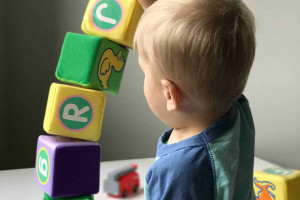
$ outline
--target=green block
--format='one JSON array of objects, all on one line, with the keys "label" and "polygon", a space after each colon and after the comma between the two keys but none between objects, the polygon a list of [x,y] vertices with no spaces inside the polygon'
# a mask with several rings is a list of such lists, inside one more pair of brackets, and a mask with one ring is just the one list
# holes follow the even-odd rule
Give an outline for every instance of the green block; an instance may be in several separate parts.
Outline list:
[{"label": "green block", "polygon": [[57,68],[55,74],[58,79],[64,82],[71,83],[84,87],[97,90],[101,90],[105,93],[117,94],[119,90],[128,54],[128,49],[103,37],[86,35],[78,34],[70,32],[66,34]]},{"label": "green block", "polygon": [[88,195],[75,197],[61,198],[52,198],[46,193],[44,193],[44,197],[43,200],[94,200],[94,199],[93,195]]}]

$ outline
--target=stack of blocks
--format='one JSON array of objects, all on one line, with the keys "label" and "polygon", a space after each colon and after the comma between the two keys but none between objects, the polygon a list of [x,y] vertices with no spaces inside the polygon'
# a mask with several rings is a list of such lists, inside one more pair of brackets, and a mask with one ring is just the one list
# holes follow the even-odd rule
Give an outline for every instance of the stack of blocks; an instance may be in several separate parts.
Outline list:
[{"label": "stack of blocks", "polygon": [[117,94],[119,90],[128,54],[127,47],[131,48],[134,33],[138,22],[144,10],[137,0],[90,0],[85,13],[81,28],[87,35],[72,33],[67,33],[63,45],[55,75],[60,81],[72,84],[72,85],[53,83],[50,88],[44,122],[44,130],[54,136],[46,135],[41,135],[38,139],[36,157],[36,168],[35,179],[44,191],[44,200],[59,199],[86,200],[94,200],[93,194],[99,193],[100,181],[100,146],[98,142],[100,135],[106,100],[106,93]]}]

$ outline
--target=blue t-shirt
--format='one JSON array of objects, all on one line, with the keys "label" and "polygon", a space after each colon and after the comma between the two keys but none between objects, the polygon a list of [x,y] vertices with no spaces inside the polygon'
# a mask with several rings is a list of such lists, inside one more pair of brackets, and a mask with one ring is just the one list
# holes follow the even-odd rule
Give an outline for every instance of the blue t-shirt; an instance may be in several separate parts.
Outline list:
[{"label": "blue t-shirt", "polygon": [[173,144],[163,144],[168,140],[173,129],[170,129],[163,133],[158,142],[156,160],[148,171],[145,178],[145,199],[148,200],[256,200],[252,184],[253,176],[255,130],[250,108],[247,98],[242,95],[229,111],[223,116],[214,122],[199,134]]}]

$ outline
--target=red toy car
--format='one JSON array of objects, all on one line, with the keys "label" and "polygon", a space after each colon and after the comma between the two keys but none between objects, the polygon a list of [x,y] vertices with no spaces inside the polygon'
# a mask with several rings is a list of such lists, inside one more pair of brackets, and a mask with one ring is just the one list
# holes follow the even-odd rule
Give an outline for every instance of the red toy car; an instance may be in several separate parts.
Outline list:
[{"label": "red toy car", "polygon": [[117,169],[113,171],[108,174],[108,178],[104,180],[104,192],[105,192],[109,195],[115,197],[125,197],[137,191],[140,185],[140,181],[139,176],[136,170],[138,166],[135,164],[131,164]]}]

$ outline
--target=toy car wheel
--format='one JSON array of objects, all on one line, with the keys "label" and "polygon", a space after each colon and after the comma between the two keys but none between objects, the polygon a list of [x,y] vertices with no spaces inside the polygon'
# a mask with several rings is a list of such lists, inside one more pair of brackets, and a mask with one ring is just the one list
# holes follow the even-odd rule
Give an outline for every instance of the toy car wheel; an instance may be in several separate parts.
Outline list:
[{"label": "toy car wheel", "polygon": [[138,190],[138,186],[136,185],[133,190],[135,192],[139,191]]},{"label": "toy car wheel", "polygon": [[127,196],[127,192],[128,191],[124,190],[122,196],[122,197],[126,197]]}]

